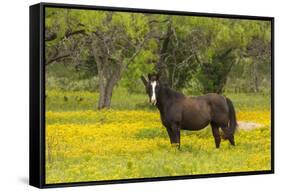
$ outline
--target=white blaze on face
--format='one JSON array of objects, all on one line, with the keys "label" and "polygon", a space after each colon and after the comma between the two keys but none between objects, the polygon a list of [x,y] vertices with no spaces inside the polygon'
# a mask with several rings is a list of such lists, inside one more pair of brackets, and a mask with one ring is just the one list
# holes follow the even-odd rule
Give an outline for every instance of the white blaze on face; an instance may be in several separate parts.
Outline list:
[{"label": "white blaze on face", "polygon": [[152,90],[151,102],[154,106],[155,105],[157,101],[156,98],[155,88],[157,83],[156,81],[153,81],[151,82]]}]

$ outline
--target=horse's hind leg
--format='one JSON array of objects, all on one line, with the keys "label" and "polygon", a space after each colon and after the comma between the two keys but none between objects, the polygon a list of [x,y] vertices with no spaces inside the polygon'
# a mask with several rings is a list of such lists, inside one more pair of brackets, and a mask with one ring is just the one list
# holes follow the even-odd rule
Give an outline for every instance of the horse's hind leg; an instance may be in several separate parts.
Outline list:
[{"label": "horse's hind leg", "polygon": [[230,130],[227,125],[223,125],[221,129],[222,129],[224,135],[223,135],[225,139],[228,139],[231,144],[231,145],[235,146],[235,143],[234,136],[235,135],[231,134]]},{"label": "horse's hind leg", "polygon": [[216,124],[212,123],[211,122],[212,131],[214,138],[216,146],[216,148],[219,148],[221,140],[220,133],[219,132],[219,128]]},{"label": "horse's hind leg", "polygon": [[235,146],[235,144],[234,135],[231,135],[228,139],[231,144],[231,145]]}]

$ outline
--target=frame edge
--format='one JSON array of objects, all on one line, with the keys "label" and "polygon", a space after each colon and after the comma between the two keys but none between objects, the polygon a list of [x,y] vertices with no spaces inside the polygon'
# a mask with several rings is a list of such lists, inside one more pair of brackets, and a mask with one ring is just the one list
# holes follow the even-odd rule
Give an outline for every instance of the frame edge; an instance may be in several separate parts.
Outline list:
[{"label": "frame edge", "polygon": [[[274,17],[224,14],[214,13],[201,13],[184,11],[164,10],[137,8],[113,7],[107,6],[83,5],[73,4],[51,3],[45,2],[30,6],[30,66],[30,101],[30,130],[29,147],[30,151],[29,168],[29,184],[38,188],[54,188],[76,186],[103,185],[112,184],[132,183],[143,182],[178,180],[181,180],[199,178],[216,178],[232,176],[254,175],[267,174],[274,174],[274,96]],[[271,126],[272,130],[272,161],[270,170],[266,171],[243,172],[210,174],[178,177],[163,177],[139,179],[126,179],[120,180],[100,181],[80,182],[76,182],[53,184],[46,184],[44,179],[45,175],[44,166],[44,150],[42,146],[45,144],[42,138],[43,134],[42,130],[43,128],[40,114],[42,110],[42,104],[44,104],[45,96],[41,86],[42,80],[40,76],[44,65],[44,59],[42,49],[44,38],[42,30],[43,17],[43,8],[48,7],[83,9],[91,9],[112,11],[131,12],[142,12],[158,14],[164,13],[168,14],[183,15],[189,14],[191,16],[212,17],[236,19],[242,19],[240,18],[251,20],[264,20],[271,21],[272,27],[271,36],[272,34],[272,50],[271,54],[272,76],[271,74],[272,82],[272,93],[272,110],[271,112],[272,122]]]},{"label": "frame edge", "polygon": [[29,184],[36,187],[41,188],[43,187],[42,180],[42,159],[41,155],[42,145],[41,133],[42,129],[40,125],[40,106],[41,108],[40,99],[40,76],[41,50],[41,29],[40,25],[41,21],[41,4],[36,4],[29,7],[29,52],[29,62],[30,66],[29,73],[30,71],[29,78],[29,131]]}]

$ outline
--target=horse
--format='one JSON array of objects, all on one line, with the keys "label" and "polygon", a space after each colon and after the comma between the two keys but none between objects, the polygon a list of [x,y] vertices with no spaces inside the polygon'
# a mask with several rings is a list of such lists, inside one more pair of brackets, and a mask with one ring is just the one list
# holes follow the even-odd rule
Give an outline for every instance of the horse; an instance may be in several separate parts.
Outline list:
[{"label": "horse", "polygon": [[223,139],[228,139],[231,145],[235,146],[234,134],[237,127],[236,115],[234,106],[231,100],[224,96],[214,93],[209,93],[205,95],[194,97],[190,97],[176,91],[163,84],[159,80],[159,74],[148,74],[148,81],[143,75],[141,78],[145,86],[149,98],[149,102],[157,107],[160,113],[161,120],[163,125],[166,129],[172,145],[180,149],[180,129],[184,130],[197,131],[205,128],[210,124],[211,126],[216,148],[220,148],[221,138],[219,127],[223,132]]}]

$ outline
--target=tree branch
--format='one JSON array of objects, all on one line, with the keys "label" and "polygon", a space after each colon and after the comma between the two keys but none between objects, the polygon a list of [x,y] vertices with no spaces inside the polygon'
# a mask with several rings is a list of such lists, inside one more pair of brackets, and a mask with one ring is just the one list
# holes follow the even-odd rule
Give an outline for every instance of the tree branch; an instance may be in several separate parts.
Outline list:
[{"label": "tree branch", "polygon": [[[86,32],[85,29],[80,29],[82,30],[71,31],[67,31],[64,36],[59,39],[61,40],[65,38],[68,38],[74,35],[83,34],[83,35],[87,34],[84,32]],[[56,40],[58,38],[57,33],[53,32],[50,32],[47,28],[46,30],[45,41],[48,41],[46,42]]]},{"label": "tree branch", "polygon": [[45,65],[49,65],[55,62],[68,57],[71,55],[69,54],[66,54],[58,56],[46,61],[45,64]]},{"label": "tree branch", "polygon": [[51,41],[56,39],[57,38],[57,34],[52,32],[50,32],[46,29],[45,41]]},{"label": "tree branch", "polygon": [[125,67],[129,67],[128,66],[135,58],[139,53],[145,44],[145,43],[150,37],[151,33],[149,32],[148,32],[144,39],[136,48],[136,50],[134,54],[130,57]]},{"label": "tree branch", "polygon": [[85,35],[86,34],[85,31],[86,33],[85,29],[81,29],[81,30],[74,31],[70,31],[66,32],[65,37],[68,38],[71,36],[79,34],[81,34]]}]

